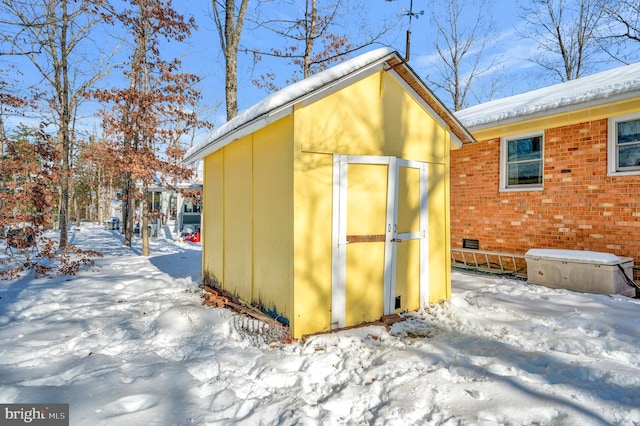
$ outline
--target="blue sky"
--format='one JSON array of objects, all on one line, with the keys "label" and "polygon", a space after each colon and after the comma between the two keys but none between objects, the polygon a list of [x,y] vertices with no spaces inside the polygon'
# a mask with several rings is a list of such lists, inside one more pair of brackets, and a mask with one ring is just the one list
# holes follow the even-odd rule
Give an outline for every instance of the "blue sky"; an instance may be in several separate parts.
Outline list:
[{"label": "blue sky", "polygon": [[[490,37],[489,47],[482,55],[482,66],[487,67],[495,63],[483,79],[477,82],[481,101],[488,91],[485,86],[492,82],[498,83],[492,92],[495,99],[547,86],[559,82],[542,73],[540,68],[528,60],[535,48],[534,42],[519,35],[516,29],[523,30],[523,24],[516,0],[492,0],[492,8],[489,12],[495,22],[495,30]],[[203,79],[199,88],[203,95],[200,110],[204,117],[218,125],[224,123],[226,115],[224,104],[224,60],[212,18],[210,1],[174,0],[174,7],[186,15],[195,17],[199,29],[184,44],[172,44],[172,53],[183,61],[184,70],[199,75]],[[386,45],[405,54],[405,36],[409,21],[407,14],[411,0],[343,0],[352,7],[359,4],[340,20],[343,31],[355,45],[360,41],[362,32],[356,25],[361,21],[366,21],[369,28],[386,26],[391,28],[377,44],[366,48],[355,54]],[[435,31],[430,8],[439,1],[413,0],[413,13],[425,12],[412,20],[411,55],[410,64],[422,79],[427,81],[427,76],[433,76],[441,62],[436,56],[433,45]],[[262,100],[268,93],[252,84],[252,80],[267,72],[274,73],[283,87],[295,70],[286,61],[266,59],[256,64],[249,55],[240,53],[238,75],[238,98],[240,111]],[[266,49],[278,46],[283,40],[247,21],[242,36],[242,43],[245,47]],[[89,46],[84,66],[89,67],[98,63],[96,52],[113,41],[117,34],[108,34],[112,37],[96,36],[97,47]],[[261,0],[263,6],[259,11],[263,18],[275,16],[273,6],[278,3],[277,13],[284,17],[292,16],[294,12],[274,0]],[[39,78],[31,65],[12,56],[3,60],[17,63],[24,73],[24,81],[39,84]],[[83,118],[83,127],[90,132],[99,133],[97,120],[87,112]],[[621,64],[609,61],[598,64],[595,71],[613,68]],[[429,85],[448,106],[451,102],[448,95]],[[468,107],[478,103],[478,99],[470,94],[467,98]],[[117,81],[113,78],[102,80],[101,85],[108,85]],[[204,135],[205,131],[195,135],[195,142]],[[297,0],[297,5],[303,8],[304,0]],[[475,11],[470,11],[471,18],[475,20]],[[471,5],[478,0],[465,0]],[[84,107],[88,110],[92,107],[88,104]],[[123,55],[129,53],[122,49]],[[257,0],[251,0],[255,6]]]},{"label": "blue sky", "polygon": [[[518,7],[514,0],[493,0],[491,14],[495,22],[495,30],[491,35],[492,41],[483,56],[483,66],[487,67],[492,63],[497,63],[478,85],[497,80],[498,84],[493,96],[502,97],[520,93],[554,83],[552,79],[545,80],[528,58],[534,46],[531,40],[524,39],[516,33],[515,28],[523,25],[520,21]],[[175,5],[183,12],[193,14],[196,18],[199,28],[189,43],[189,48],[183,52],[185,66],[191,71],[203,77],[202,91],[207,112],[219,126],[224,120],[224,61],[220,50],[218,37],[213,24],[209,2],[196,3],[186,0],[176,1]],[[363,5],[371,6],[359,11],[373,26],[392,25],[392,29],[381,39],[381,43],[365,48],[361,52],[385,45],[405,53],[405,38],[409,23],[407,14],[411,0],[361,0]],[[434,75],[439,61],[433,48],[435,31],[430,12],[434,2],[423,0],[413,0],[413,13],[425,13],[411,20],[411,66],[425,82],[428,74]],[[271,72],[284,79],[292,77],[293,68],[282,60],[265,60],[255,65],[249,56],[241,54],[239,60],[238,100],[240,111],[262,100],[268,93],[252,84],[251,80],[266,72]],[[242,38],[242,44],[248,47],[260,47],[264,49],[275,45],[279,42],[273,35],[254,29],[249,22],[245,27]],[[431,87],[446,104],[452,103],[447,94]],[[470,94],[467,100],[470,106],[479,102]],[[475,20],[476,15],[473,11],[468,14]],[[467,0],[471,5],[475,0]],[[351,27],[345,31],[355,31]]]}]

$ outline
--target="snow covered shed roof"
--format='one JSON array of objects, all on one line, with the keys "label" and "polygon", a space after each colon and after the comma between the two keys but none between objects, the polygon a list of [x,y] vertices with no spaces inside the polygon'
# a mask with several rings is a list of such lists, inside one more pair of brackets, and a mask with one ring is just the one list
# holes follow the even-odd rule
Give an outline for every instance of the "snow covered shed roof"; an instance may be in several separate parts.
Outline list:
[{"label": "snow covered shed roof", "polygon": [[588,76],[521,94],[491,101],[458,111],[454,114],[469,130],[474,131],[525,120],[629,99],[640,96],[640,62]]},{"label": "snow covered shed roof", "polygon": [[259,129],[291,113],[295,104],[313,97],[328,94],[361,77],[379,69],[393,69],[436,113],[447,125],[451,131],[462,144],[476,141],[460,122],[426,86],[417,75],[402,59],[399,53],[388,48],[380,48],[346,61],[303,80],[297,82],[272,94],[260,102],[245,110],[201,140],[186,153],[184,158],[187,163],[192,163],[220,149],[226,145]]}]

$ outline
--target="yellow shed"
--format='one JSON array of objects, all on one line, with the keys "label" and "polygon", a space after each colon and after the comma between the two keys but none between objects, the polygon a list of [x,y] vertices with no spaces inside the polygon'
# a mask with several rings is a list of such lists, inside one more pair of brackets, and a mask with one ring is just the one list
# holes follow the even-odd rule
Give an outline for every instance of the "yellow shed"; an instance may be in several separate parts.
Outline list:
[{"label": "yellow shed", "polygon": [[202,270],[204,282],[262,307],[264,311],[289,326],[294,337],[380,319],[384,315],[414,310],[450,297],[449,188],[449,151],[474,139],[414,73],[398,53],[384,47],[367,53],[280,90],[232,119],[187,152],[186,162],[204,161],[202,232]]}]

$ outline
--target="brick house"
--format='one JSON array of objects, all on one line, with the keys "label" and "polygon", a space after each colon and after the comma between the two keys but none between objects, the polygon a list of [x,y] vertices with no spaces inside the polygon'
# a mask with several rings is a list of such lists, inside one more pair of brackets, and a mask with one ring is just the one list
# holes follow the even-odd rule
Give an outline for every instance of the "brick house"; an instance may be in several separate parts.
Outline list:
[{"label": "brick house", "polygon": [[640,62],[519,95],[489,102],[460,111],[455,115],[479,142],[467,144],[451,153],[451,248],[471,247],[489,251],[525,254],[529,248],[551,248],[599,251],[634,258],[634,266],[640,266]]}]

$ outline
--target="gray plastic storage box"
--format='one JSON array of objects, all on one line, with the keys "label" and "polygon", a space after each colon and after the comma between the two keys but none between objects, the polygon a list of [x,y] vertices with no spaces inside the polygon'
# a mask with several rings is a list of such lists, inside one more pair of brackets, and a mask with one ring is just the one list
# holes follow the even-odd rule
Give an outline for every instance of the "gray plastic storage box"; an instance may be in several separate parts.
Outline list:
[{"label": "gray plastic storage box", "polygon": [[635,289],[627,284],[625,277],[617,265],[621,265],[628,278],[633,279],[633,258],[619,257],[610,253],[606,253],[587,251],[551,249],[530,249],[525,256],[527,264],[527,278],[529,283],[541,285],[553,288],[561,288],[581,292],[605,294],[621,294],[633,297],[635,293]]}]

